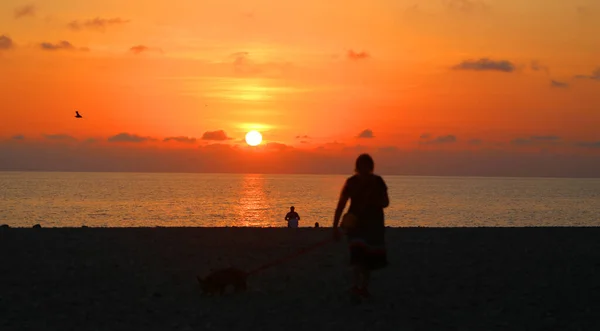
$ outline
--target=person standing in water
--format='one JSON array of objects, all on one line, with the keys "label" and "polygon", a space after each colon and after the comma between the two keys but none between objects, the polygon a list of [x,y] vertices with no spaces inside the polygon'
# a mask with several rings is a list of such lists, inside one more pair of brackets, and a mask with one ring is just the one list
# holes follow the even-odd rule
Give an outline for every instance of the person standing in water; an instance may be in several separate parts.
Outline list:
[{"label": "person standing in water", "polygon": [[288,228],[297,228],[300,218],[299,214],[296,212],[295,211],[295,207],[293,206],[290,207],[290,212],[287,213],[284,219],[288,221]]},{"label": "person standing in water", "polygon": [[384,221],[384,208],[389,207],[389,199],[386,182],[379,176],[374,174],[374,162],[370,155],[362,154],[356,159],[355,170],[356,174],[347,179],[342,189],[334,216],[333,227],[335,241],[340,239],[339,223],[348,200],[351,202],[347,213],[344,217],[343,226],[349,242],[350,263],[353,267],[354,279],[354,285],[350,291],[354,294],[363,297],[370,297],[368,288],[371,271],[386,267],[388,263],[384,237],[385,226]]}]

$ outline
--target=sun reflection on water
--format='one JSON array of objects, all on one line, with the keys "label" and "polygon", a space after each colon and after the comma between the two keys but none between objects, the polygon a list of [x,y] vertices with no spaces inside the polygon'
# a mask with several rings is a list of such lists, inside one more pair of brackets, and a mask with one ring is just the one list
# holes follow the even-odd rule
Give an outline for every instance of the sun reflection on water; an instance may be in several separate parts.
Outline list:
[{"label": "sun reflection on water", "polygon": [[236,207],[237,211],[237,215],[236,226],[246,226],[257,227],[269,225],[268,214],[269,206],[265,190],[265,179],[264,175],[256,174],[246,174],[242,179],[239,202]]}]

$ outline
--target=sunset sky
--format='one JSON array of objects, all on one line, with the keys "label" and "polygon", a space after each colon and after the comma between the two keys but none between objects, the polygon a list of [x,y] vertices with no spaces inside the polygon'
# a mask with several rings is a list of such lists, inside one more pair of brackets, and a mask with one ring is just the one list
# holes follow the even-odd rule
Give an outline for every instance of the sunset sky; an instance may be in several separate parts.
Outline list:
[{"label": "sunset sky", "polygon": [[[3,0],[0,4],[0,170],[216,171],[255,172],[352,172],[352,160],[361,150],[375,154],[379,169],[388,173],[408,174],[600,176],[600,120],[600,3],[596,0],[426,0],[322,1],[174,0],[170,1],[60,0],[30,2]],[[252,129],[262,132],[264,140],[259,148],[249,148],[242,139]],[[74,119],[76,109],[85,118]]]}]

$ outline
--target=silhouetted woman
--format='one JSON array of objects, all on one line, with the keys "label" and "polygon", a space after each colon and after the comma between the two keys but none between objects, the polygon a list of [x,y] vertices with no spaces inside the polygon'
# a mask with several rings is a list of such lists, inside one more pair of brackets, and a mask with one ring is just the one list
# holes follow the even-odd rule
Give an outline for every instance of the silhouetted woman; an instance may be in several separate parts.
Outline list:
[{"label": "silhouetted woman", "polygon": [[335,213],[333,226],[335,239],[339,239],[340,235],[338,225],[348,199],[350,199],[350,207],[345,215],[342,224],[349,241],[350,262],[354,269],[354,285],[351,291],[355,294],[365,297],[370,295],[368,289],[370,274],[372,270],[380,269],[387,266],[387,254],[385,246],[384,233],[385,229],[384,220],[384,210],[389,204],[389,199],[385,182],[380,176],[374,174],[374,162],[369,154],[361,154],[356,161],[355,175],[347,179],[341,192]]}]

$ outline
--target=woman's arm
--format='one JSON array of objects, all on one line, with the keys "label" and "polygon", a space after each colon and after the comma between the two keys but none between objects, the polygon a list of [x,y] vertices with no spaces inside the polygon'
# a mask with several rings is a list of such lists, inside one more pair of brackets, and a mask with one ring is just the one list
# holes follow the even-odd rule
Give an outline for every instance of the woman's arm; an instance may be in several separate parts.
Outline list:
[{"label": "woman's arm", "polygon": [[339,222],[346,205],[347,202],[349,198],[349,194],[347,192],[347,183],[346,183],[343,188],[340,194],[340,195],[336,208],[334,216],[334,220],[333,225],[334,229],[338,227]]},{"label": "woman's arm", "polygon": [[387,190],[384,193],[384,195],[382,201],[382,206],[383,208],[387,208],[389,205],[389,198]]},{"label": "woman's arm", "polygon": [[383,208],[387,208],[388,207],[390,202],[389,199],[388,190],[387,185],[386,185],[384,180],[381,178],[381,182],[383,190],[383,194],[381,203]]}]

